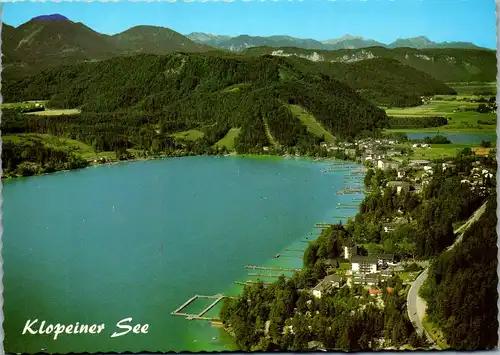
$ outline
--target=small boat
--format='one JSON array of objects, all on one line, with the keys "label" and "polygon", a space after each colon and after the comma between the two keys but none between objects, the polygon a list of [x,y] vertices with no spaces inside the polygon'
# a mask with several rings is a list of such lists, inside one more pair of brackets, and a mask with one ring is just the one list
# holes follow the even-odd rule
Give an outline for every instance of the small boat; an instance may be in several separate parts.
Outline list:
[{"label": "small boat", "polygon": [[276,253],[275,258],[279,258],[281,255],[282,254],[277,254]]},{"label": "small boat", "polygon": [[49,348],[46,346],[44,347],[42,347],[40,351],[45,351]]}]

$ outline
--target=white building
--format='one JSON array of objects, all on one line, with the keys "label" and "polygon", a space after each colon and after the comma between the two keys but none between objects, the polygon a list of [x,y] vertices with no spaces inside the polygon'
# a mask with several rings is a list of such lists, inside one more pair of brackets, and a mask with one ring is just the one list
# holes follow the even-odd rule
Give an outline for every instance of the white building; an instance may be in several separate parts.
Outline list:
[{"label": "white building", "polygon": [[351,260],[352,262],[352,272],[357,272],[366,274],[375,273],[377,272],[377,268],[378,260],[376,257],[358,256],[353,256]]},{"label": "white building", "polygon": [[327,276],[317,285],[312,289],[312,293],[314,297],[319,298],[321,298],[324,293],[328,292],[333,288],[337,288],[341,286],[342,282],[342,277],[338,275],[333,274]]},{"label": "white building", "polygon": [[353,259],[351,258],[357,254],[357,246],[355,245],[353,246],[344,246],[344,258],[349,260]]}]

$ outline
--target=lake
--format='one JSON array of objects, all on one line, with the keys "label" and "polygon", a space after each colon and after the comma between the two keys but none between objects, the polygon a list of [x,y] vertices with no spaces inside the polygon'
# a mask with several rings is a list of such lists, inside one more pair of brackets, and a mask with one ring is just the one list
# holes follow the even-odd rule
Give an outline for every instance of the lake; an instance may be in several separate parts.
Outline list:
[{"label": "lake", "polygon": [[409,140],[410,139],[423,139],[426,137],[430,137],[438,135],[442,135],[446,137],[454,144],[470,144],[475,143],[479,144],[482,141],[490,141],[494,144],[496,144],[497,136],[495,133],[451,133],[439,132],[405,132]]},{"label": "lake", "polygon": [[[332,221],[333,215],[353,215],[355,210],[341,211],[334,206],[339,202],[352,204],[353,195],[338,196],[334,193],[344,184],[343,172],[321,173],[328,163],[303,160],[267,159],[232,157],[189,157],[105,166],[3,182],[4,327],[6,351],[34,353],[45,347],[47,352],[202,351],[236,350],[227,333],[207,322],[174,317],[170,313],[194,295],[237,294],[242,288],[232,282],[250,280],[245,265],[301,266],[300,252],[284,251],[284,249],[304,249],[308,244],[300,241],[309,236],[315,223]],[[55,341],[52,334],[21,335],[26,323],[36,319],[51,324],[106,324],[101,334],[61,334]],[[109,337],[118,330],[116,322],[132,316],[133,324],[149,324],[148,333]],[[193,304],[189,311],[199,312],[206,304]],[[289,256],[275,259],[277,252]]]}]

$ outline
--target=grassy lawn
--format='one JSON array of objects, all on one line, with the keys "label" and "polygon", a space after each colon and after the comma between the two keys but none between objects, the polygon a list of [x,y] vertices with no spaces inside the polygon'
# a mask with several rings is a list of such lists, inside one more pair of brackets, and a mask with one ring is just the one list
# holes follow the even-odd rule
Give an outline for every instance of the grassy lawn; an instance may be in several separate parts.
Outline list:
[{"label": "grassy lawn", "polygon": [[194,141],[204,136],[204,133],[198,130],[194,129],[191,130],[174,133],[173,132],[172,136],[177,139],[181,139],[189,141]]},{"label": "grassy lawn", "polygon": [[430,148],[412,148],[413,154],[407,158],[412,159],[419,159],[430,160],[443,157],[452,157],[456,156],[457,152],[462,149],[466,148],[470,148],[479,147],[479,144],[465,144],[432,144]]},{"label": "grassy lawn", "polygon": [[332,134],[325,130],[319,122],[317,122],[313,115],[309,113],[301,107],[297,105],[289,105],[291,112],[302,121],[302,122],[307,128],[309,132],[319,137],[325,136],[325,141],[332,144],[335,140]]},{"label": "grassy lawn", "polygon": [[49,134],[39,134],[31,133],[29,134],[19,134],[2,136],[3,142],[9,142],[20,143],[24,142],[28,144],[35,141],[39,141],[46,146],[57,149],[69,151],[86,159],[93,159],[99,157],[115,158],[115,152],[101,152],[97,154],[94,151],[91,146],[79,141],[70,139],[57,137]]},{"label": "grassy lawn", "polygon": [[13,108],[26,107],[34,106],[36,103],[43,104],[48,101],[44,100],[38,100],[36,101],[29,101],[10,103],[4,103],[0,104],[0,108],[11,109]]},{"label": "grassy lawn", "polygon": [[399,276],[404,283],[411,283],[415,281],[415,280],[418,276],[420,272],[421,271],[414,271],[410,272],[404,271],[399,271],[394,273]]},{"label": "grassy lawn", "polygon": [[422,321],[422,324],[427,331],[430,335],[436,342],[442,350],[448,349],[450,347],[449,346],[446,342],[446,340],[441,330],[434,324],[430,322],[427,315],[426,315]]},{"label": "grassy lawn", "polygon": [[49,116],[64,115],[71,115],[80,114],[80,110],[78,109],[47,109],[43,111],[38,111],[26,113],[26,114],[33,115]]},{"label": "grassy lawn", "polygon": [[344,270],[350,270],[351,266],[351,264],[349,263],[339,263],[339,268],[337,269]]},{"label": "grassy lawn", "polygon": [[478,93],[485,92],[492,92],[496,94],[497,90],[496,81],[491,83],[446,83],[451,87],[460,95],[471,95],[476,92]]},{"label": "grassy lawn", "polygon": [[231,128],[223,138],[216,143],[215,142],[215,146],[225,146],[227,149],[232,150],[234,149],[234,145],[236,137],[238,136],[240,132],[240,128]]},{"label": "grassy lawn", "polygon": [[395,108],[385,109],[388,116],[405,116],[409,117],[413,116],[417,117],[422,116],[439,116],[451,118],[446,126],[426,128],[422,129],[398,129],[386,130],[389,132],[423,132],[428,131],[459,132],[463,131],[472,132],[496,132],[496,125],[489,125],[479,124],[477,120],[496,122],[496,113],[489,113],[483,114],[472,111],[470,112],[452,112],[456,109],[475,108],[479,105],[479,103],[433,100],[430,103],[415,107],[403,108]]}]

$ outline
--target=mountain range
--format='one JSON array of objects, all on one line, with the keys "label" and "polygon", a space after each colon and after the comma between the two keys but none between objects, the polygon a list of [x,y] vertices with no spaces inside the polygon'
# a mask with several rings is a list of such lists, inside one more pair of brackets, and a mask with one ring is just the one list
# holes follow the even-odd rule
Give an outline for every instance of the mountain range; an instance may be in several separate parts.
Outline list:
[{"label": "mountain range", "polygon": [[[46,68],[60,65],[99,61],[119,56],[126,56],[144,53],[162,55],[174,52],[193,52],[216,53],[231,51],[238,55],[272,54],[297,55],[307,58],[316,56],[330,62],[338,61],[345,62],[360,59],[368,59],[376,57],[388,57],[423,71],[440,80],[459,80],[482,79],[495,80],[496,61],[495,52],[491,50],[483,50],[473,44],[464,42],[453,42],[435,43],[424,37],[397,40],[388,46],[376,41],[350,35],[321,42],[313,39],[300,39],[288,36],[279,36],[259,37],[244,35],[234,37],[208,34],[199,32],[185,36],[168,28],[153,26],[136,26],[117,34],[109,35],[98,33],[81,22],[74,22],[59,14],[38,16],[17,27],[2,23],[3,80],[15,80],[40,71]],[[440,57],[439,66],[429,59]]]},{"label": "mountain range", "polygon": [[14,27],[4,23],[2,25],[2,45],[3,63],[5,72],[3,77],[12,78],[21,77],[35,72],[46,67],[67,64],[108,59],[113,57],[140,53],[165,54],[178,51],[187,52],[207,52],[215,49],[206,45],[193,42],[188,38],[168,28],[152,26],[136,26],[115,35],[109,35],[98,33],[82,23],[72,21],[61,15],[55,14],[36,17],[18,27]]},{"label": "mountain range", "polygon": [[357,49],[377,46],[389,48],[407,47],[419,49],[430,48],[443,48],[480,49],[481,47],[469,42],[434,42],[424,36],[409,38],[401,38],[389,44],[385,44],[372,39],[368,39],[358,36],[346,35],[340,38],[321,41],[310,39],[303,39],[287,36],[270,36],[266,37],[243,35],[233,37],[194,32],[186,36],[197,43],[204,44],[218,48],[234,51],[241,51],[248,48],[261,46],[278,47],[294,47],[307,49],[326,50],[349,49]]}]

